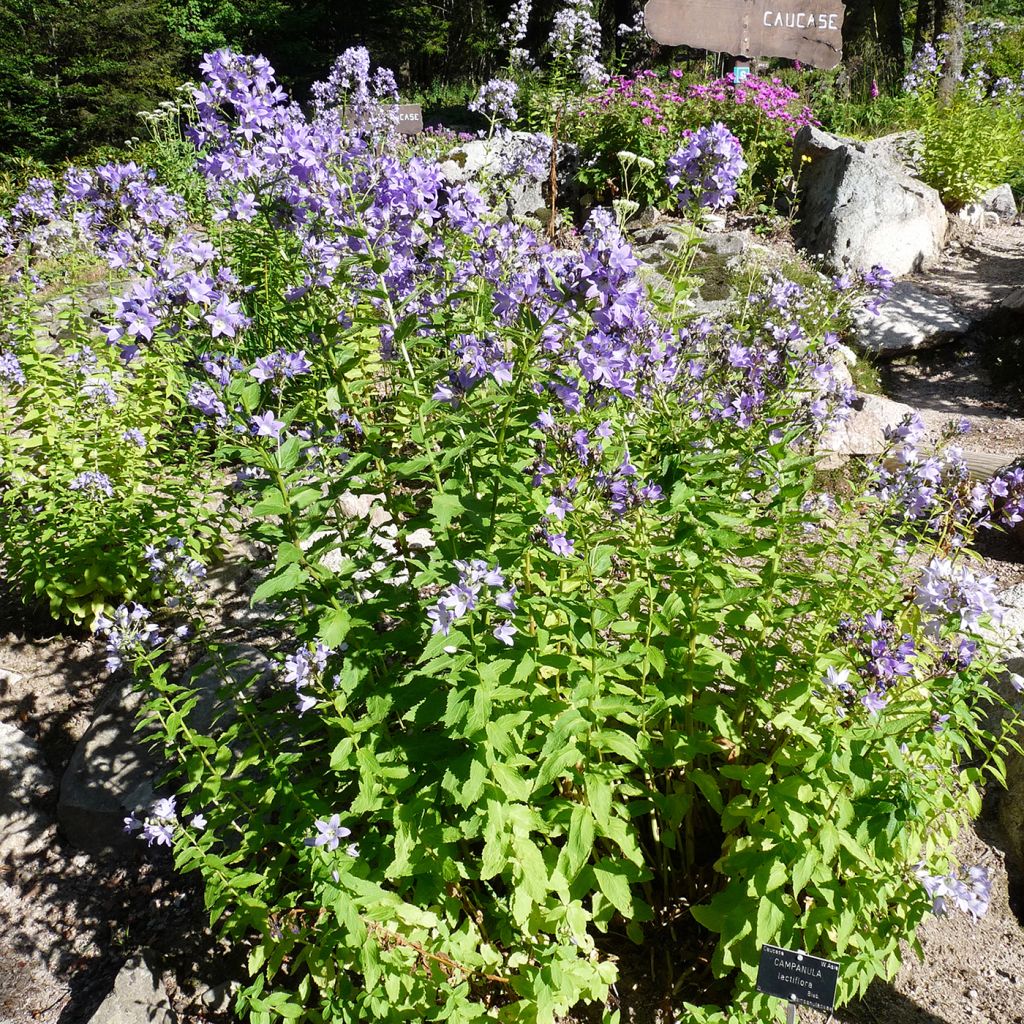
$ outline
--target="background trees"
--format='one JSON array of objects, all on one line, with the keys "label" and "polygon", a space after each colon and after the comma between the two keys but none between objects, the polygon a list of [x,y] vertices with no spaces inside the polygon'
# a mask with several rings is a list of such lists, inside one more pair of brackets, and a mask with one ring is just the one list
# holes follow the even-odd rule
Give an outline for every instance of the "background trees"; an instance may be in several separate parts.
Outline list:
[{"label": "background trees", "polygon": [[[108,143],[118,144],[141,129],[136,114],[168,95],[177,83],[194,75],[200,54],[225,45],[269,56],[282,82],[300,97],[325,72],[336,53],[357,42],[368,46],[377,61],[395,69],[404,92],[465,79],[480,80],[501,64],[496,32],[506,17],[512,0],[241,0],[0,0],[0,161],[29,156],[52,162]],[[948,89],[960,71],[966,0],[848,0],[845,33],[846,80],[854,97],[866,97],[874,81],[883,92],[898,89],[911,54],[944,32],[952,36],[946,75]],[[631,21],[644,0],[595,0],[609,48],[614,45],[616,25]],[[535,0],[530,45],[542,44],[547,26],[563,0]],[[979,13],[1003,17],[1024,14],[1024,0],[984,0]]]},{"label": "background trees", "polygon": [[162,0],[0,0],[0,153],[52,160],[108,142],[119,142],[137,129],[136,112],[171,92],[179,81],[183,47],[165,19]]}]

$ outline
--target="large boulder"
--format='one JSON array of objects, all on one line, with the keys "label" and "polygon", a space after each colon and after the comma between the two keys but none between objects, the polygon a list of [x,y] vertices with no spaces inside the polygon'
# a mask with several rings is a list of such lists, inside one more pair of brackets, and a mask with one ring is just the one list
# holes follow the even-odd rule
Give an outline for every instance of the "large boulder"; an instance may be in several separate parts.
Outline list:
[{"label": "large boulder", "polygon": [[800,217],[795,230],[796,240],[810,252],[821,255],[837,269],[867,270],[879,264],[897,276],[906,275],[937,259],[948,231],[948,217],[937,191],[912,177],[903,165],[895,159],[890,147],[860,143],[830,135],[810,125],[800,129],[794,141],[794,163],[801,189]]},{"label": "large boulder", "polygon": [[932,348],[957,339],[969,331],[973,325],[973,319],[944,298],[927,291],[908,281],[902,281],[895,284],[880,304],[876,314],[864,310],[856,314],[851,342],[855,348],[876,358],[887,359],[917,351]]},{"label": "large boulder", "polygon": [[1010,223],[1017,217],[1018,209],[1014,194],[1010,185],[1004,183],[988,191],[981,196],[980,201],[985,211],[995,214],[1001,222]]},{"label": "large boulder", "polygon": [[114,988],[91,1018],[88,1024],[175,1024],[177,1017],[172,1008],[166,992],[157,974],[143,954],[129,959],[115,979]]},{"label": "large boulder", "polygon": [[36,744],[16,727],[0,721],[0,864],[13,862],[21,858],[41,851],[50,841],[51,822],[46,810],[56,784]]}]

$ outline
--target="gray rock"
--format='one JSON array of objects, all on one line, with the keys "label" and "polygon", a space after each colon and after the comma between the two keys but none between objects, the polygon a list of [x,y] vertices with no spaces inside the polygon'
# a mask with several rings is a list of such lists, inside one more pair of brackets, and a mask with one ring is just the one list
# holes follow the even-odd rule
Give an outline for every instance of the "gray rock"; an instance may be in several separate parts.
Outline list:
[{"label": "gray rock", "polygon": [[885,146],[856,143],[805,125],[794,139],[794,164],[801,186],[800,217],[794,232],[798,242],[811,252],[822,256],[837,269],[865,270],[880,264],[898,277],[919,269],[939,257],[948,229],[947,215],[937,191],[912,177]]},{"label": "gray rock", "polygon": [[[440,173],[450,184],[472,184],[489,197],[501,214],[510,218],[547,220],[549,175],[546,169],[540,178],[531,177],[522,169],[525,153],[550,150],[550,138],[526,132],[502,132],[489,139],[472,140],[454,149],[440,165]],[[560,143],[558,166],[559,208],[565,208],[566,201],[575,191],[570,185],[578,160],[576,147]]]},{"label": "gray rock", "polygon": [[859,143],[864,152],[877,159],[881,159],[899,166],[911,177],[918,177],[921,167],[923,151],[923,137],[918,130],[909,130],[891,134]]},{"label": "gray rock", "polygon": [[826,454],[821,468],[837,468],[849,458],[856,456],[873,456],[881,453],[886,443],[884,435],[886,428],[897,425],[905,416],[914,412],[910,406],[876,395],[858,395],[846,420],[821,438],[818,449]]},{"label": "gray rock", "polygon": [[926,291],[910,282],[902,281],[895,284],[880,306],[878,316],[862,310],[855,317],[855,327],[852,343],[859,351],[883,358],[891,358],[911,352],[932,348],[960,337],[970,330],[973,324],[972,318],[945,299]]},{"label": "gray rock", "polygon": [[1024,286],[1016,289],[1004,297],[998,306],[999,310],[1009,313],[1024,312]]},{"label": "gray rock", "polygon": [[654,226],[663,219],[663,214],[655,206],[649,206],[642,209],[631,222],[631,226],[642,228]]},{"label": "gray rock", "polygon": [[672,281],[677,277],[681,263],[685,263],[697,286],[686,298],[685,308],[688,312],[711,317],[722,315],[729,309],[733,291],[732,283],[739,263],[751,250],[750,237],[740,232],[713,233],[676,221],[664,221],[652,227],[638,229],[633,235],[634,254],[642,262],[638,272],[655,302],[674,304],[678,294]]},{"label": "gray rock", "polygon": [[1004,183],[981,195],[980,202],[986,211],[996,214],[1000,221],[1007,223],[1011,222],[1018,216],[1018,207],[1012,189],[1009,184]]},{"label": "gray rock", "polygon": [[134,841],[124,830],[124,817],[148,805],[155,795],[153,781],[159,769],[159,763],[140,734],[135,731],[136,715],[141,703],[141,696],[131,691],[128,683],[121,683],[102,701],[89,728],[77,745],[61,781],[57,812],[60,828],[67,839],[77,847],[94,854],[107,854],[128,849]]},{"label": "gray rock", "polygon": [[270,659],[262,650],[246,645],[229,645],[221,651],[217,663],[207,658],[191,667],[182,682],[197,694],[199,700],[188,717],[188,725],[198,733],[209,734],[216,723],[228,723],[234,719],[235,696],[239,689],[260,689],[272,675],[273,665]]},{"label": "gray rock", "polygon": [[39,852],[47,845],[51,822],[43,807],[50,800],[55,788],[55,781],[34,741],[12,725],[0,722],[0,861],[12,860]]},{"label": "gray rock", "polygon": [[128,960],[115,979],[114,988],[91,1018],[88,1024],[177,1024],[177,1019],[163,985],[143,953]]}]

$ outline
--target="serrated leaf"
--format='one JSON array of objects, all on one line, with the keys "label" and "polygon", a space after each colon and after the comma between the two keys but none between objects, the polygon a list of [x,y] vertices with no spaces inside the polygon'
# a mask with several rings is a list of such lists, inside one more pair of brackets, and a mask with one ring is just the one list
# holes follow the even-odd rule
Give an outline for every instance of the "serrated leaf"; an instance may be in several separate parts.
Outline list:
[{"label": "serrated leaf", "polygon": [[253,604],[257,604],[277,595],[293,590],[304,582],[307,578],[305,572],[297,565],[293,563],[286,566],[284,570],[270,577],[255,590],[252,597]]},{"label": "serrated leaf", "polygon": [[564,873],[571,883],[589,860],[593,850],[594,838],[594,821],[589,807],[577,804],[573,809],[567,842],[564,849],[565,859]]},{"label": "serrated leaf", "polygon": [[321,617],[318,627],[318,635],[328,647],[336,648],[343,642],[351,627],[351,616],[346,608],[331,608]]},{"label": "serrated leaf", "polygon": [[458,496],[446,493],[434,493],[431,502],[431,515],[438,529],[443,531],[448,529],[451,523],[465,508]]}]

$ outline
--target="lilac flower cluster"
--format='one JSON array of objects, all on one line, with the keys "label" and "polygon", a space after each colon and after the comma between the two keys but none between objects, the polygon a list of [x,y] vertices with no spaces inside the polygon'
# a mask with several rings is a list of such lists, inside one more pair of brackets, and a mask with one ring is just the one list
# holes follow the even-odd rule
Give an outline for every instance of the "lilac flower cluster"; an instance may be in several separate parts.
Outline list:
[{"label": "lilac flower cluster", "polygon": [[533,486],[547,493],[545,513],[541,520],[539,534],[552,552],[565,558],[575,553],[575,541],[566,534],[564,525],[567,515],[588,500],[596,500],[616,519],[621,519],[635,509],[661,501],[664,497],[661,487],[653,481],[643,479],[631,461],[628,449],[616,460],[606,459],[606,443],[612,439],[613,433],[610,421],[604,420],[591,430],[575,426],[565,419],[557,420],[551,410],[544,410],[534,425],[544,436],[535,443],[536,459],[526,469],[532,476]]},{"label": "lilac flower cluster", "polygon": [[[266,356],[257,359],[253,367],[249,372],[251,376],[261,383],[272,382],[279,386],[283,381],[307,374],[311,371],[311,366],[304,350],[292,352],[279,349]],[[223,381],[221,386],[226,386],[227,381]]]},{"label": "lilac flower cluster", "polygon": [[840,622],[836,634],[837,641],[852,648],[851,654],[855,657],[852,681],[851,670],[829,668],[824,679],[825,683],[839,694],[842,704],[849,709],[858,702],[873,714],[879,713],[888,703],[887,692],[902,679],[911,676],[913,669],[913,662],[917,654],[915,642],[909,634],[897,632],[895,625],[881,610],[865,615],[860,624],[845,616]]},{"label": "lilac flower cluster", "polygon": [[[449,634],[451,627],[487,602],[491,602],[495,608],[507,614],[515,613],[515,586],[509,587],[499,566],[492,567],[482,560],[456,560],[454,564],[459,574],[458,582],[447,587],[434,606],[428,610],[427,616],[431,623],[431,634],[442,633],[445,637]],[[496,625],[492,632],[494,637],[506,646],[512,646],[517,629],[511,621],[505,620]]]},{"label": "lilac flower cluster", "polygon": [[[308,688],[317,686],[322,683],[329,659],[336,651],[318,641],[312,649],[304,648],[285,658],[283,676],[285,682],[293,685],[297,696],[296,708],[300,714],[304,714],[316,706],[318,699],[308,692]],[[341,650],[347,649],[344,645]]]},{"label": "lilac flower cluster", "polygon": [[239,285],[237,278],[225,267],[214,268],[218,255],[213,245],[187,231],[169,243],[167,250],[146,266],[147,276],[136,278],[126,293],[116,299],[113,321],[105,330],[107,341],[120,347],[123,360],[128,363],[137,355],[143,342],[152,342],[161,329],[168,337],[176,337],[184,331],[203,329],[212,338],[234,338],[251,322],[233,295]]},{"label": "lilac flower cluster", "polygon": [[500,155],[500,175],[506,180],[516,180],[526,177],[536,181],[544,180],[549,173],[552,148],[552,140],[549,135],[542,133],[513,133],[499,129],[495,137],[501,140]]},{"label": "lilac flower cluster", "polygon": [[172,846],[175,829],[178,824],[175,797],[158,798],[152,803],[147,814],[140,818],[133,814],[124,818],[124,831],[131,833],[138,832],[140,838],[145,839],[149,846],[157,845]]},{"label": "lilac flower cluster", "polygon": [[101,404],[111,408],[118,407],[120,400],[114,387],[112,377],[100,366],[98,357],[91,346],[84,345],[68,354],[62,361],[74,377],[80,379],[79,390],[80,395],[89,400],[90,406]]},{"label": "lilac flower cluster", "polygon": [[213,179],[223,178],[229,170],[229,157],[243,154],[256,139],[276,129],[286,129],[291,119],[298,113],[274,78],[274,69],[263,56],[244,56],[225,49],[206,54],[199,66],[204,80],[192,93],[199,119],[187,131],[198,149],[208,151],[209,155],[199,161],[200,170]]},{"label": "lilac flower cluster", "polygon": [[196,381],[191,384],[186,397],[188,404],[204,416],[213,419],[216,424],[222,426],[228,422],[227,411],[224,403],[211,385]]},{"label": "lilac flower cluster", "polygon": [[85,471],[75,476],[68,484],[69,490],[83,493],[87,497],[94,501],[101,501],[106,498],[114,497],[114,489],[110,477],[105,473],[98,471]]},{"label": "lilac flower cluster", "polygon": [[22,238],[33,245],[43,243],[55,232],[65,232],[70,223],[74,237],[91,247],[115,270],[140,269],[162,252],[169,237],[177,233],[185,222],[185,201],[156,182],[156,171],[140,169],[134,162],[106,164],[93,169],[71,168],[63,175],[59,194],[55,182],[48,179],[33,179],[13,207],[8,221],[0,227],[0,254],[10,254]]},{"label": "lilac flower cluster", "polygon": [[0,385],[9,390],[15,387],[23,387],[26,383],[26,378],[20,362],[16,355],[11,351],[0,349]]},{"label": "lilac flower cluster", "polygon": [[514,104],[518,91],[518,85],[513,81],[505,79],[491,79],[480,87],[478,94],[469,104],[468,109],[473,112],[484,114],[492,124],[503,121],[512,122],[516,120],[518,114]]},{"label": "lilac flower cluster", "polygon": [[974,500],[968,487],[969,473],[960,446],[949,445],[930,455],[924,454],[921,449],[926,437],[926,427],[918,413],[907,415],[897,426],[885,430],[890,446],[886,460],[872,468],[876,475],[873,490],[881,500],[892,504],[906,520],[924,522],[936,529],[942,518],[948,516],[955,522],[963,522],[974,517]]},{"label": "lilac flower cluster", "polygon": [[940,56],[932,43],[926,42],[915,54],[903,82],[903,90],[912,95],[918,95],[932,91],[937,82],[941,64]]},{"label": "lilac flower cluster", "polygon": [[739,180],[747,166],[739,140],[719,121],[693,131],[687,130],[684,134],[684,146],[668,160],[666,181],[671,191],[678,193],[677,202],[682,209],[694,206],[715,210],[732,203],[736,196]]},{"label": "lilac flower cluster", "polygon": [[[1012,527],[1024,521],[1024,466],[1015,465],[996,474],[987,482],[972,482],[962,448],[953,441],[969,430],[968,420],[953,422],[936,445],[929,445],[926,427],[919,414],[912,414],[885,432],[890,444],[873,470],[875,475],[873,490],[878,497],[889,503],[896,514],[910,523],[924,523],[933,531],[948,525],[955,536],[972,527]],[[928,455],[928,446],[935,449]]]},{"label": "lilac flower cluster", "polygon": [[930,875],[922,863],[916,866],[917,878],[933,902],[932,912],[940,916],[948,914],[951,909],[970,914],[976,921],[985,915],[989,907],[991,896],[991,879],[985,866],[976,866],[952,872],[948,875],[938,876]]},{"label": "lilac flower cluster", "polygon": [[513,362],[507,358],[501,342],[494,334],[479,338],[468,335],[460,335],[450,345],[457,367],[449,372],[448,379],[437,384],[433,394],[435,400],[456,406],[463,396],[489,376],[499,385],[512,382]]},{"label": "lilac flower cluster", "polygon": [[601,43],[601,27],[594,15],[592,0],[566,0],[565,5],[555,15],[548,41],[554,64],[573,68],[586,88],[597,87],[607,81],[608,75],[599,58]]},{"label": "lilac flower cluster", "polygon": [[161,549],[154,545],[146,545],[144,556],[154,582],[170,593],[166,602],[168,608],[175,608],[184,600],[189,603],[195,603],[201,595],[207,575],[206,566],[189,554],[182,538],[169,538]]},{"label": "lilac flower cluster", "polygon": [[998,622],[1001,616],[1001,607],[994,591],[995,576],[977,576],[965,566],[956,564],[950,559],[934,557],[924,569],[916,589],[916,602],[925,612],[944,617],[959,615],[961,629],[975,629],[986,615]]},{"label": "lilac flower cluster", "polygon": [[112,672],[122,667],[126,662],[149,650],[154,649],[163,643],[164,638],[156,624],[152,622],[152,613],[139,603],[122,604],[113,613],[112,617],[99,615],[94,624],[94,632],[101,638],[106,638],[107,668]]},{"label": "lilac flower cluster", "polygon": [[533,0],[513,0],[509,13],[499,32],[499,38],[502,45],[508,47],[513,58],[517,55],[527,54],[520,48],[527,35],[528,25],[532,10]]},{"label": "lilac flower cluster", "polygon": [[[994,520],[1007,527],[1012,527],[1024,522],[1024,465],[1016,464],[996,474],[989,482],[987,488],[987,496],[979,492],[976,496],[979,502],[984,499],[991,508]],[[982,492],[982,487],[976,486],[975,491]]]},{"label": "lilac flower cluster", "polygon": [[[172,846],[175,833],[180,826],[175,797],[163,797],[152,802],[147,813],[141,817],[136,814],[132,814],[124,818],[124,831],[137,834],[151,846],[155,845]],[[207,826],[207,820],[202,813],[193,815],[189,824],[193,830],[200,831]]]},{"label": "lilac flower cluster", "polygon": [[373,138],[387,136],[393,132],[398,122],[398,90],[394,74],[390,69],[379,67],[371,72],[371,59],[366,47],[347,48],[336,60],[326,80],[314,84],[312,91],[314,110],[319,119],[329,117],[333,111],[340,109],[346,119],[345,127]]}]

